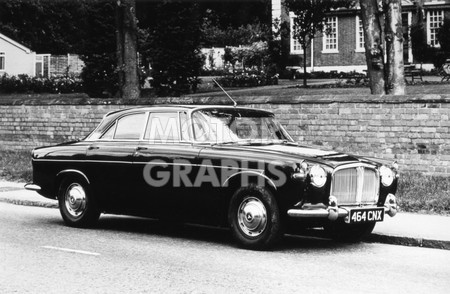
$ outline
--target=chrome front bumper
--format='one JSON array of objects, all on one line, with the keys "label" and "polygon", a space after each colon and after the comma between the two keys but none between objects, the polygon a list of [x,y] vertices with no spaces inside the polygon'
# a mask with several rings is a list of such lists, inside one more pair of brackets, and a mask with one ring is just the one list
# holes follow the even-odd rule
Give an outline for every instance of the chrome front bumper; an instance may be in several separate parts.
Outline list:
[{"label": "chrome front bumper", "polygon": [[[333,221],[339,218],[344,218],[348,216],[350,207],[338,207],[336,197],[330,196],[329,202],[329,206],[322,204],[306,204],[301,207],[303,208],[297,208],[291,209],[287,212],[290,217],[299,218],[327,218],[332,221]],[[398,210],[398,206],[396,203],[396,199],[393,194],[389,194],[386,199],[384,206],[384,212],[393,218],[395,216]],[[370,207],[364,207],[369,209]],[[375,206],[372,208],[376,208]]]}]

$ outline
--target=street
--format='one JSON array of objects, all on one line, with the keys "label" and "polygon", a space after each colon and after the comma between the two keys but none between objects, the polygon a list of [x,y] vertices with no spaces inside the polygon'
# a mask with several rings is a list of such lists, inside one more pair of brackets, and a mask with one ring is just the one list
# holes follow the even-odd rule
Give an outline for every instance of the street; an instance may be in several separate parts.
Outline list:
[{"label": "street", "polygon": [[57,209],[24,206],[0,203],[0,293],[214,293],[289,293],[293,292],[318,293],[447,293],[450,286],[450,251],[412,247],[362,243],[349,245],[322,239],[287,236],[275,251],[267,252],[250,251],[237,248],[227,230],[193,226],[166,226],[157,221],[130,217],[103,215],[96,229],[78,229],[65,227]]}]

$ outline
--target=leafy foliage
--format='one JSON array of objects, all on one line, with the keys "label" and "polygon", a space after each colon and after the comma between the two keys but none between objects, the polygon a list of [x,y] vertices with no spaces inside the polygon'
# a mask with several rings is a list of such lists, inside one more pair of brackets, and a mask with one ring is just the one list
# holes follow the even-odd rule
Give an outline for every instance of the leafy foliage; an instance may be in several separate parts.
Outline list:
[{"label": "leafy foliage", "polygon": [[238,27],[239,28],[228,27],[224,29],[212,24],[212,23],[209,19],[205,19],[202,25],[201,31],[202,37],[202,43],[204,47],[223,47],[230,46],[249,45],[255,42],[266,40],[270,39],[270,28],[263,24],[249,24]]},{"label": "leafy foliage", "polygon": [[85,65],[82,72],[81,77],[84,82],[84,91],[91,97],[106,98],[115,96],[119,88],[116,66],[116,58],[115,53],[103,53],[95,54],[93,53],[88,55],[84,55],[83,58]]},{"label": "leafy foliage", "polygon": [[278,84],[278,78],[275,76],[270,76],[264,73],[243,73],[239,74],[236,74],[223,77],[218,79],[219,84],[224,87],[252,87],[270,85],[274,85]]},{"label": "leafy foliage", "polygon": [[40,53],[65,54],[69,52],[75,52],[82,33],[78,28],[79,20],[83,15],[84,11],[84,6],[80,3],[73,1],[50,1],[28,0],[5,0],[0,2],[0,32],[22,43],[33,50]]},{"label": "leafy foliage", "polygon": [[77,78],[73,77],[53,77],[47,78],[31,77],[27,75],[11,76],[5,74],[0,77],[0,88],[2,93],[55,93],[59,94],[64,93],[74,93],[79,92],[83,89],[83,84],[81,80]]},{"label": "leafy foliage", "polygon": [[148,60],[151,64],[153,73],[154,85],[158,95],[178,95],[196,90],[200,70],[203,64],[203,58],[199,49],[200,43],[200,20],[198,8],[197,4],[191,3],[172,2],[170,3],[159,3],[154,7],[153,16],[153,23],[140,35],[145,37],[141,42],[140,52],[142,53],[144,60]]},{"label": "leafy foliage", "polygon": [[0,31],[6,35],[29,47],[39,53],[62,54],[72,53],[79,54],[86,65],[81,76],[85,79],[84,91],[92,96],[96,96],[105,93],[114,94],[116,90],[115,58],[111,58],[115,53],[115,40],[114,1],[100,0],[58,1],[24,0],[6,0],[0,2]]},{"label": "leafy foliage", "polygon": [[116,67],[116,47],[114,9],[114,1],[92,1],[85,3],[85,12],[83,17],[80,21],[80,27],[86,31],[83,37],[80,41],[78,52],[85,64],[81,76],[84,82],[84,89],[87,94],[92,97],[114,97],[118,90],[118,77]]},{"label": "leafy foliage", "polygon": [[267,42],[255,42],[249,46],[231,47],[227,47],[225,50],[224,61],[230,63],[233,67],[233,71],[235,71],[235,67],[238,62],[241,64],[244,72],[245,72],[247,68],[257,67],[258,71],[262,71],[267,64],[269,59],[268,48]]}]

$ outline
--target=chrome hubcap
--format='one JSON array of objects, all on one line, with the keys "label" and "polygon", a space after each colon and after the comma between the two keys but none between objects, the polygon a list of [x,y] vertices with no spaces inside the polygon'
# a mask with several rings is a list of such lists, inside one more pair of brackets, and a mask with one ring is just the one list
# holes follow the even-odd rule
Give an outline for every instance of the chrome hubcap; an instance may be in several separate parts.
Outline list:
[{"label": "chrome hubcap", "polygon": [[65,195],[65,206],[70,215],[74,217],[78,217],[79,216],[85,211],[86,207],[86,194],[84,189],[80,184],[74,183],[67,188]]},{"label": "chrome hubcap", "polygon": [[266,209],[264,205],[258,198],[252,197],[246,197],[240,205],[238,212],[238,223],[242,232],[244,232],[247,236],[254,237],[259,236],[263,232],[266,227],[267,223],[267,213]]}]

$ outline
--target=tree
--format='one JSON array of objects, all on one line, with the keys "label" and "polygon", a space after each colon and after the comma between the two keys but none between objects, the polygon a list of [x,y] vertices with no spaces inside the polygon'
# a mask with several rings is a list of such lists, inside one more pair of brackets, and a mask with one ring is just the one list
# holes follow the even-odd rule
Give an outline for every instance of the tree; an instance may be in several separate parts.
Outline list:
[{"label": "tree", "polygon": [[383,35],[382,25],[380,19],[380,13],[377,0],[360,0],[361,10],[361,17],[364,30],[364,34],[366,61],[368,69],[369,80],[371,92],[373,94],[385,94],[384,64],[384,58]]},{"label": "tree", "polygon": [[[403,34],[401,16],[401,0],[383,0],[382,3],[377,0],[360,0],[362,20],[365,34],[365,43],[366,59],[369,75],[371,93],[380,95],[387,94],[401,95],[405,93],[405,88],[403,70]],[[384,64],[384,51],[383,40],[385,40],[387,48],[387,65]],[[385,32],[383,32],[383,23],[385,27]]]},{"label": "tree", "polygon": [[136,5],[134,0],[117,0],[116,13],[116,42],[117,58],[117,69],[119,81],[120,96],[129,99],[138,99],[140,95],[139,75],[138,71],[137,48],[137,21],[135,13]]},{"label": "tree", "polygon": [[81,75],[85,92],[94,97],[113,96],[117,91],[116,59],[115,54],[116,45],[115,41],[114,0],[51,1],[33,0],[6,0],[0,2],[0,32],[27,46],[38,53],[63,54],[72,53],[79,54],[85,65]]},{"label": "tree", "polygon": [[264,24],[259,23],[243,25],[237,28],[232,27],[230,26],[222,30],[219,26],[213,24],[209,19],[204,19],[201,29],[201,42],[204,47],[223,47],[230,46],[249,45],[255,42],[263,41],[267,41],[271,33],[270,28]]},{"label": "tree", "polygon": [[144,34],[146,37],[141,43],[140,51],[144,59],[150,61],[152,68],[154,84],[158,95],[178,95],[196,90],[200,70],[203,65],[203,59],[200,50],[200,23],[201,19],[198,8],[198,5],[192,2],[165,2],[153,4],[153,9]]},{"label": "tree", "polygon": [[81,76],[83,80],[84,90],[90,97],[114,97],[119,90],[119,85],[117,72],[116,47],[115,1],[95,0],[97,1],[87,0],[78,3],[83,6],[83,11],[76,23],[76,27],[80,30],[80,37],[74,43],[74,53],[80,54],[85,64]]},{"label": "tree", "polygon": [[401,14],[401,0],[385,0],[386,10],[386,41],[387,55],[386,94],[401,95],[405,95],[404,65],[403,60],[403,34]]},{"label": "tree", "polygon": [[81,33],[78,29],[85,7],[83,2],[65,1],[14,0],[5,0],[0,2],[0,32],[32,49],[38,53],[67,54],[67,52],[74,52]]},{"label": "tree", "polygon": [[307,87],[306,67],[306,55],[307,50],[311,44],[311,41],[315,38],[316,34],[326,31],[326,21],[327,13],[334,9],[351,6],[350,5],[354,2],[349,0],[285,0],[285,6],[297,16],[294,18],[293,31],[293,36],[300,44],[303,50],[303,60],[304,76],[303,83],[304,87]]}]

